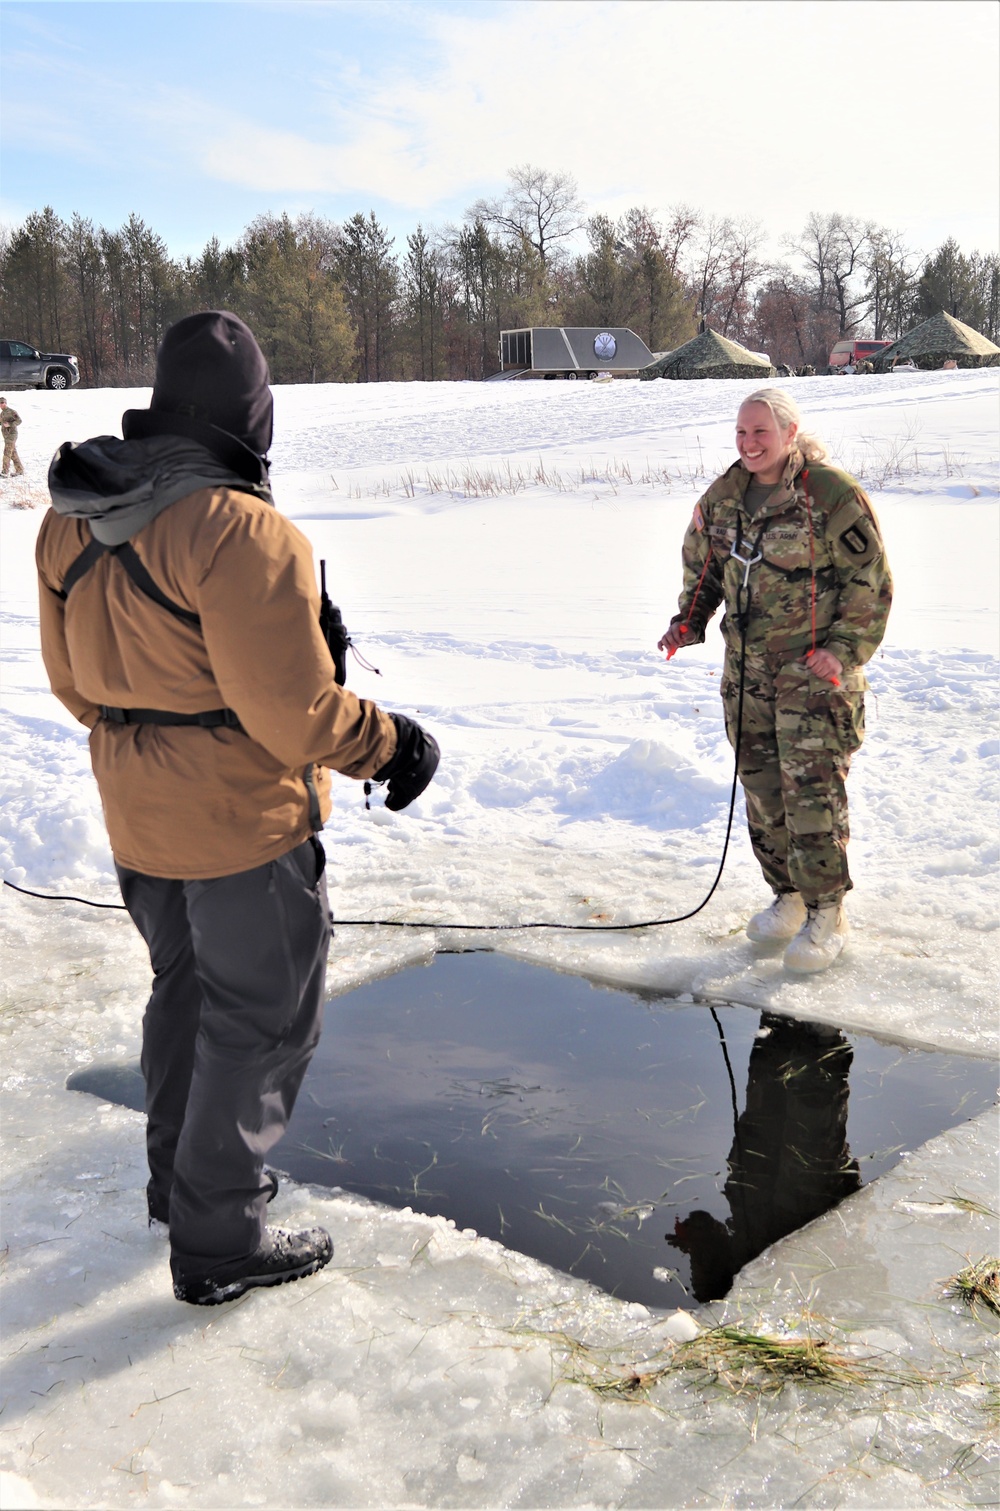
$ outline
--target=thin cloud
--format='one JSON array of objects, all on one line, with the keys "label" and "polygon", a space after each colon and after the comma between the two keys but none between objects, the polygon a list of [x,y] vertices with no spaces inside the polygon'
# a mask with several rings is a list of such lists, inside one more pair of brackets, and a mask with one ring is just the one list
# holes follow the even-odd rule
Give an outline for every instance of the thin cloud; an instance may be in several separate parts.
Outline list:
[{"label": "thin cloud", "polygon": [[[619,0],[511,0],[499,6],[359,5],[231,5],[232,68],[238,75],[255,49],[261,22],[281,43],[274,54],[302,53],[295,74],[276,66],[266,86],[249,97],[217,88],[205,58],[197,54],[186,87],[154,83],[107,45],[92,57],[80,49],[81,28],[56,48],[25,37],[20,57],[7,56],[4,68],[15,87],[6,107],[9,142],[80,164],[80,199],[85,207],[100,193],[93,174],[115,166],[118,199],[136,186],[157,185],[164,202],[183,181],[188,218],[203,217],[207,236],[224,190],[230,215],[237,205],[283,209],[305,203],[334,216],[375,204],[394,218],[451,219],[474,198],[500,188],[511,165],[527,161],[574,174],[589,205],[617,212],[631,204],[691,203],[711,213],[758,216],[776,235],[799,228],[810,209],[839,209],[910,229],[947,221],[988,242],[996,213],[997,151],[996,8],[964,0],[907,7],[905,27],[897,0],[746,0],[672,0],[668,5]],[[170,43],[184,46],[214,6],[171,5]],[[43,119],[24,116],[23,78],[52,90]],[[895,86],[872,85],[890,58]]]},{"label": "thin cloud", "polygon": [[[485,16],[423,13],[424,40],[434,64],[417,71],[390,65],[378,78],[352,77],[350,106],[335,83],[329,84],[329,135],[268,128],[251,119],[202,117],[203,139],[187,143],[201,171],[222,181],[270,193],[360,194],[424,211],[502,180],[511,163],[529,160],[572,170],[590,200],[686,201],[795,225],[813,205],[842,206],[866,215],[908,220],[924,208],[930,191],[941,213],[962,213],[971,202],[982,204],[996,164],[996,87],[983,46],[983,7],[932,4],[911,8],[902,32],[896,4],[714,4],[547,3],[511,3]],[[871,70],[857,68],[859,26],[865,29],[864,57],[894,57],[894,76],[905,75],[906,106],[893,91],[873,98],[860,82]],[[809,55],[832,59],[819,99],[811,64],[805,89],[804,40]],[[951,45],[942,56],[939,29],[946,20]]]}]

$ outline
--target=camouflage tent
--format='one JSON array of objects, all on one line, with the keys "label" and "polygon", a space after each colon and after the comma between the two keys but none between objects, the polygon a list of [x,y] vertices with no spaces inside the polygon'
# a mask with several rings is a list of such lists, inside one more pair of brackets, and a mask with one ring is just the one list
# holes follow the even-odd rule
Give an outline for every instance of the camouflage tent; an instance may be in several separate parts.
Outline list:
[{"label": "camouflage tent", "polygon": [[894,357],[910,357],[921,370],[940,369],[946,360],[953,359],[961,369],[1000,365],[1000,348],[968,325],[942,311],[906,334],[873,359],[877,371],[890,371]]},{"label": "camouflage tent", "polygon": [[643,379],[664,378],[677,379],[726,378],[765,378],[775,375],[776,370],[766,359],[723,337],[713,330],[708,329],[673,351],[658,357],[650,364],[639,370],[638,376]]}]

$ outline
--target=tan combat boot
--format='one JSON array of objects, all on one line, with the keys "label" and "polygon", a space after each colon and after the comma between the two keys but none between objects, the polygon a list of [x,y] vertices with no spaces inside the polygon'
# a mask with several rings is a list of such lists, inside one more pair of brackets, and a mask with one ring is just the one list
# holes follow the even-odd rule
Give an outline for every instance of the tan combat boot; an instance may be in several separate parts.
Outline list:
[{"label": "tan combat boot", "polygon": [[746,928],[747,937],[756,943],[784,943],[794,938],[806,920],[806,907],[799,893],[794,891],[776,894],[771,906],[751,916]]},{"label": "tan combat boot", "polygon": [[808,906],[806,920],[786,950],[783,964],[788,970],[799,973],[813,973],[826,969],[841,954],[849,929],[842,903],[826,906]]}]

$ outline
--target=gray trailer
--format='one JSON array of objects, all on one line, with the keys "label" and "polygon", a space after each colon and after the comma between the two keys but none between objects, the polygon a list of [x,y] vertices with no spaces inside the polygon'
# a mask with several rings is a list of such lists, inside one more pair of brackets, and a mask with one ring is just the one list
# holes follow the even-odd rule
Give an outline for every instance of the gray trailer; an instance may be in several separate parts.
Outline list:
[{"label": "gray trailer", "polygon": [[499,350],[500,368],[497,378],[537,377],[577,379],[592,378],[607,374],[633,374],[653,360],[653,355],[643,341],[631,329],[591,327],[535,327],[501,332]]}]

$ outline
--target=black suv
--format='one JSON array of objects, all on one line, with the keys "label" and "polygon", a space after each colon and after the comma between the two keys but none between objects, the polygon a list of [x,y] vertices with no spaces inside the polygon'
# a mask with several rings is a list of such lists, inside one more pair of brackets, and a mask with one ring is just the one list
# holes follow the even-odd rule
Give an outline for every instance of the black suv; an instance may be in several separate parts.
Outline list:
[{"label": "black suv", "polygon": [[14,340],[2,340],[0,344],[0,388],[47,388],[53,390],[66,390],[80,382],[78,359],[75,355],[43,353],[25,342]]}]

